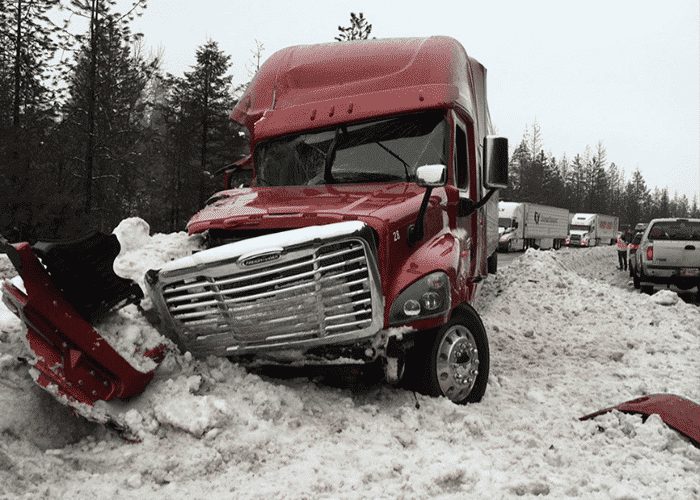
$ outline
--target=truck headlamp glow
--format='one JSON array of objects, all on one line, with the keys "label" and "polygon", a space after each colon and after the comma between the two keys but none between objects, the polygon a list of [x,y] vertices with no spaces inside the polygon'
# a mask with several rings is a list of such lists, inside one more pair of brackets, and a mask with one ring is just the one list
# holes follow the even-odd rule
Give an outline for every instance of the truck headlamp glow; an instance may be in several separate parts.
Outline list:
[{"label": "truck headlamp glow", "polygon": [[435,272],[421,278],[406,288],[394,301],[391,307],[389,321],[391,325],[440,315],[449,309],[451,302],[449,280],[445,272]]}]

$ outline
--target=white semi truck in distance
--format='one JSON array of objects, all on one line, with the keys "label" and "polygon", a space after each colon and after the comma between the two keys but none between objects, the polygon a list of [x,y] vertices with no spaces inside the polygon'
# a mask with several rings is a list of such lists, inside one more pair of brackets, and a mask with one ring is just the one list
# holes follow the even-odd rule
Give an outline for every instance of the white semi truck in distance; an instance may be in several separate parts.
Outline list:
[{"label": "white semi truck in distance", "polygon": [[618,231],[619,223],[619,217],[600,214],[582,213],[576,213],[572,219],[566,243],[567,246],[573,246],[590,247],[602,244],[611,244],[615,243]]},{"label": "white semi truck in distance", "polygon": [[568,210],[560,208],[526,202],[508,202],[500,201],[499,206],[499,251],[510,251],[523,250],[530,247],[543,249],[558,248],[562,246],[568,234],[569,216]]}]

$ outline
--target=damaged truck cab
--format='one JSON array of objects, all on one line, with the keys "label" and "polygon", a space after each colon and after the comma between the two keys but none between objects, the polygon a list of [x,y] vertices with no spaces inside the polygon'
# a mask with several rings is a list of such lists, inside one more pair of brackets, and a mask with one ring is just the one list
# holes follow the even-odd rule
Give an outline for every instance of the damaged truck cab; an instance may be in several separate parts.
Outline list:
[{"label": "damaged truck cab", "polygon": [[406,373],[427,393],[445,396],[458,403],[479,400],[485,391],[489,363],[488,344],[483,324],[471,305],[479,284],[495,266],[497,227],[488,220],[497,220],[497,190],[507,183],[507,140],[492,136],[486,96],[484,67],[469,56],[458,42],[445,36],[422,39],[375,40],[292,47],[277,52],[264,63],[231,114],[231,118],[248,128],[252,154],[242,167],[252,169],[252,186],[217,192],[188,223],[188,232],[204,234],[209,248],[149,273],[147,280],[169,336],[195,355],[317,360],[342,358],[368,362],[383,360],[387,379],[396,382]]},{"label": "damaged truck cab", "polygon": [[[424,393],[444,396],[457,403],[480,401],[487,386],[490,350],[483,323],[473,306],[480,282],[496,269],[498,189],[507,186],[507,139],[493,136],[486,97],[486,70],[455,40],[444,36],[421,39],[373,40],[291,47],[273,54],[261,67],[230,115],[250,132],[250,156],[227,169],[228,181],[238,168],[251,171],[251,186],[217,192],[187,224],[189,234],[202,234],[207,248],[147,273],[145,282],[160,319],[159,330],[192,356],[225,356],[237,360],[383,363],[386,378],[393,383],[403,380]],[[112,274],[111,263],[119,250],[114,234],[59,246],[6,245],[26,286],[4,282],[4,300],[25,322],[42,385],[78,402],[93,403],[99,399],[126,398],[143,390],[153,372],[136,374],[91,325],[98,312],[121,302],[138,302],[140,293]],[[100,258],[92,248],[109,248]],[[110,283],[100,292],[93,283]],[[82,282],[93,284],[86,294]],[[146,353],[157,360],[161,352]],[[83,268],[90,261],[93,272]]]}]

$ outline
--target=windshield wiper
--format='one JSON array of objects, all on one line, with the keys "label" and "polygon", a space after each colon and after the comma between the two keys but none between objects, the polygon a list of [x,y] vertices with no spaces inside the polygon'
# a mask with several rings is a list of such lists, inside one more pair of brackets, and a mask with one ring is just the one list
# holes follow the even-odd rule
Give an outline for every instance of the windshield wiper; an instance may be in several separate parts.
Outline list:
[{"label": "windshield wiper", "polygon": [[405,173],[405,179],[408,183],[410,181],[409,170],[409,166],[400,156],[384,145],[380,142],[376,140],[376,144],[378,145],[388,153],[398,160],[403,164]]}]

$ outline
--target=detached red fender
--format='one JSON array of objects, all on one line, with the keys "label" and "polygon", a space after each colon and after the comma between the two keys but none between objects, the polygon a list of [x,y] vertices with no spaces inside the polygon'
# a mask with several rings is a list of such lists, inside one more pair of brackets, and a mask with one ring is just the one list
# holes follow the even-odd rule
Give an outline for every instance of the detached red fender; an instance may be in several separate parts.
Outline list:
[{"label": "detached red fender", "polygon": [[700,405],[682,397],[671,394],[652,394],[622,403],[616,406],[600,410],[594,413],[579,418],[581,421],[590,419],[609,412],[615,410],[627,413],[641,414],[647,417],[653,414],[659,415],[663,422],[672,428],[690,439],[694,445],[700,447]]},{"label": "detached red fender", "polygon": [[[55,385],[59,394],[77,402],[92,405],[98,400],[122,399],[141,393],[153,376],[153,371],[146,373],[136,370],[116,351],[112,348],[64,296],[37,258],[28,243],[14,244],[11,258],[24,282],[24,292],[7,280],[3,285],[3,302],[26,324],[28,345],[36,357],[35,368],[39,371],[37,383],[47,389]],[[163,354],[162,349],[155,349],[145,354],[158,362]]]}]

